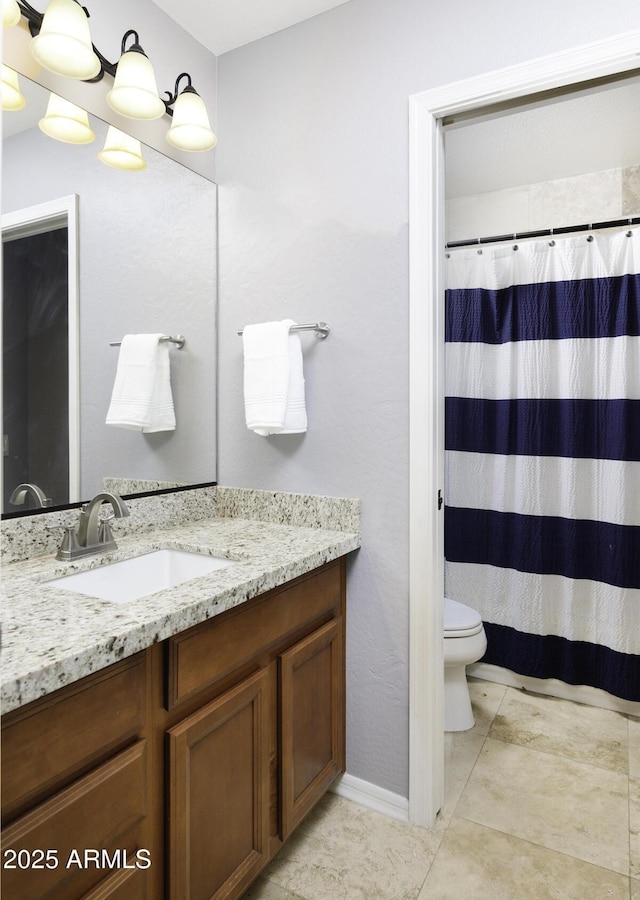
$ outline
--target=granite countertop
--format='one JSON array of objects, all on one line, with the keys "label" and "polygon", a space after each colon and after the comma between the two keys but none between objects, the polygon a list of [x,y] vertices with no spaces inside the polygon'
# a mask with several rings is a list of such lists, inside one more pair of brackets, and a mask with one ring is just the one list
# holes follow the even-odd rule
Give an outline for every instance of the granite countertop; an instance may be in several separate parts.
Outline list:
[{"label": "granite countertop", "polygon": [[[2,712],[7,712],[120,660],[360,547],[357,533],[233,518],[213,518],[118,539],[119,550],[71,563],[59,562],[49,555],[4,565],[2,582]],[[235,564],[176,586],[125,604],[102,600],[43,584],[50,579],[163,548],[189,550],[233,559]]]}]

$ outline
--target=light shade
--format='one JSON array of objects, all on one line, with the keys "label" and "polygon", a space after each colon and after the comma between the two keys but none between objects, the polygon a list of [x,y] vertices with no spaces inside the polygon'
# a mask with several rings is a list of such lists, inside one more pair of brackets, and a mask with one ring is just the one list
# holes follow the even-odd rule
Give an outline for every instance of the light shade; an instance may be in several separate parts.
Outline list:
[{"label": "light shade", "polygon": [[89,144],[95,139],[95,134],[89,124],[88,113],[74,104],[55,94],[51,93],[48,103],[46,114],[39,122],[39,128],[50,137],[66,143],[79,144]]},{"label": "light shade", "polygon": [[3,27],[10,27],[15,25],[19,22],[21,15],[20,9],[17,3],[17,0],[2,0],[2,5]]},{"label": "light shade", "polygon": [[165,105],[159,97],[153,67],[144,53],[138,49],[130,49],[122,54],[117,66],[114,84],[106,99],[112,109],[124,116],[130,118],[149,120],[160,118],[165,112]]},{"label": "light shade", "polygon": [[98,158],[107,165],[115,168],[138,172],[146,167],[146,163],[142,156],[141,146],[139,141],[113,127],[109,126],[103,150],[98,154]]},{"label": "light shade", "polygon": [[205,105],[202,99],[193,88],[188,87],[177,97],[173,110],[173,119],[172,124],[166,136],[169,143],[177,148],[189,151],[201,151],[212,149],[217,143],[217,138],[211,129]]},{"label": "light shade", "polygon": [[39,34],[31,42],[31,51],[36,60],[45,68],[57,74],[76,79],[85,80],[95,77],[101,69],[100,60],[93,50],[87,16],[82,8],[73,0],[51,0],[45,11]]},{"label": "light shade", "polygon": [[12,69],[3,64],[2,67],[2,109],[8,111],[15,111],[23,108],[26,103],[24,96],[20,93],[18,74]]}]

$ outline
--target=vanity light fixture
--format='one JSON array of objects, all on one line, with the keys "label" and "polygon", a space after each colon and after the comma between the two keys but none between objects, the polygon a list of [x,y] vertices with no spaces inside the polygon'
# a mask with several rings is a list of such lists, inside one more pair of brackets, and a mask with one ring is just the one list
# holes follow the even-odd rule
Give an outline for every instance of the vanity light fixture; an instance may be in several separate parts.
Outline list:
[{"label": "vanity light fixture", "polygon": [[[167,107],[173,106],[173,119],[172,124],[166,136],[168,141],[177,148],[192,151],[201,151],[212,149],[217,143],[217,137],[211,129],[206,108],[202,99],[192,86],[190,75],[185,72],[178,76],[172,96],[167,92],[169,99],[166,103]],[[187,78],[188,84],[178,93],[180,80]]]},{"label": "vanity light fixture", "polygon": [[[17,4],[20,14],[27,20],[32,37],[31,52],[39,63],[52,72],[87,82],[101,80],[106,73],[114,78],[113,86],[106,96],[109,106],[120,115],[139,120],[152,120],[161,118],[165,113],[174,119],[166,138],[173,147],[188,151],[204,151],[216,146],[218,139],[211,129],[205,103],[192,86],[190,74],[184,72],[177,78],[173,94],[167,91],[168,100],[160,99],[152,65],[139,43],[138,33],[131,29],[124,34],[121,44],[121,55],[117,64],[111,62],[92,44],[88,24],[89,13],[79,0],[51,0],[43,15],[26,0],[2,0],[4,13],[8,3]],[[186,78],[187,84],[179,91],[180,82]],[[127,43],[132,36],[134,40],[127,49]]]},{"label": "vanity light fixture", "polygon": [[95,139],[95,134],[89,125],[88,112],[52,92],[49,99],[45,116],[39,120],[39,128],[50,137],[66,143],[79,144],[89,144]]},{"label": "vanity light fixture", "polygon": [[21,15],[20,7],[18,5],[17,0],[2,0],[2,6],[3,28],[15,26],[19,22]]},{"label": "vanity light fixture", "polygon": [[[139,43],[138,33],[133,30],[128,30],[123,37],[121,47],[121,56],[116,69],[114,85],[106,98],[111,108],[125,117],[137,119],[150,120],[160,118],[166,111],[165,105],[159,97],[156,81],[152,65]],[[133,34],[135,42],[126,50],[126,42]]]},{"label": "vanity light fixture", "polygon": [[2,67],[2,88],[1,92],[2,102],[2,109],[6,111],[16,111],[22,109],[26,104],[26,100],[20,91],[18,75],[14,70],[3,64]]},{"label": "vanity light fixture", "polygon": [[80,80],[91,80],[101,71],[101,62],[93,48],[90,35],[87,11],[75,0],[51,0],[43,16],[39,32],[31,41],[31,53],[43,67],[56,74]]},{"label": "vanity light fixture", "polygon": [[103,150],[98,153],[98,157],[102,162],[111,167],[129,171],[140,171],[147,166],[142,154],[140,141],[121,131],[113,126],[109,126]]}]

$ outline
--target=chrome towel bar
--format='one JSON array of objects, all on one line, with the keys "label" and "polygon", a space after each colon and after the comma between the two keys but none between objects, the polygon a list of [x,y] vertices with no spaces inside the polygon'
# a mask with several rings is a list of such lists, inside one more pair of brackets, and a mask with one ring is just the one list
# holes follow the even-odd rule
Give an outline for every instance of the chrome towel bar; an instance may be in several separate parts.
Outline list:
[{"label": "chrome towel bar", "polygon": [[[291,331],[315,331],[319,339],[326,339],[330,332],[330,328],[326,322],[318,322],[316,323],[312,323],[296,325],[291,326]],[[243,330],[237,332],[239,336],[242,336]]]},{"label": "chrome towel bar", "polygon": [[[185,346],[186,338],[182,335],[178,334],[177,336],[165,336],[160,338],[161,343],[167,342],[176,344],[177,349],[181,349]],[[114,347],[121,346],[122,341],[110,341],[108,346]]]}]

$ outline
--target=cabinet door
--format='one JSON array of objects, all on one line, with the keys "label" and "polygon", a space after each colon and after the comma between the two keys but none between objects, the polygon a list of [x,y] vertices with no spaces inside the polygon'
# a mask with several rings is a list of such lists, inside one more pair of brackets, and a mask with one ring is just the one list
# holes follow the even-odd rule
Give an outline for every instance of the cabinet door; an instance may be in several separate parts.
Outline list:
[{"label": "cabinet door", "polygon": [[248,678],[169,730],[170,785],[169,790],[170,852],[170,897],[174,900],[204,900],[239,897],[268,861],[269,823],[269,698],[276,674],[273,664]]},{"label": "cabinet door", "polygon": [[334,619],[280,656],[281,713],[280,718],[280,830],[282,841],[287,837],[345,767],[344,729],[345,689],[343,638],[343,619]]}]

